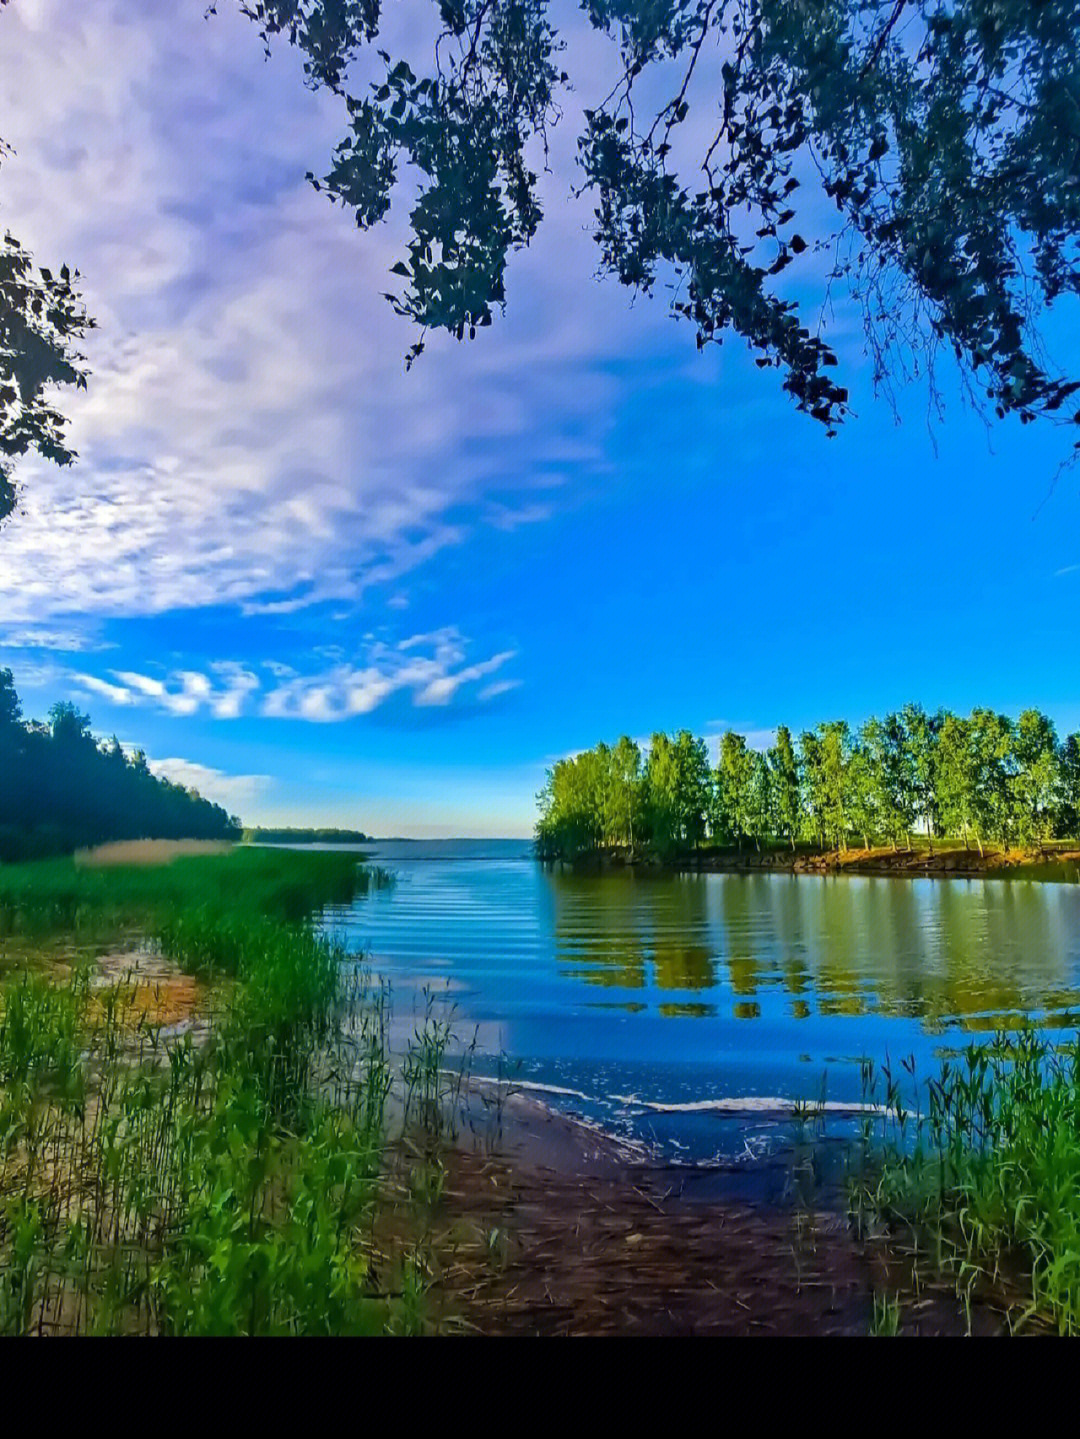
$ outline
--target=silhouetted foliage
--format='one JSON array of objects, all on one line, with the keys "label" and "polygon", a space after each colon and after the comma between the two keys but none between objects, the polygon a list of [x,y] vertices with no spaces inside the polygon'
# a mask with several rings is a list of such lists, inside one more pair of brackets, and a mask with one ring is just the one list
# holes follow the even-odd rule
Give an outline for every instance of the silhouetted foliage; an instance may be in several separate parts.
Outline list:
[{"label": "silhouetted foliage", "polygon": [[[87,377],[73,343],[95,323],[86,316],[75,288],[78,272],[73,275],[64,264],[56,276],[48,269],[36,267],[30,254],[6,230],[0,252],[0,524],[14,510],[16,499],[12,462],[33,449],[44,458],[66,466],[77,457],[64,441],[64,417],[45,400],[44,390],[51,385],[70,384],[85,387]],[[0,158],[13,153],[0,139]],[[0,0],[1,10],[8,0]]]},{"label": "silhouetted foliage", "polygon": [[[791,287],[846,288],[861,307],[876,383],[888,392],[913,370],[931,374],[941,346],[954,355],[972,400],[1000,417],[1080,419],[1069,404],[1080,382],[1054,371],[1041,348],[1037,318],[1054,300],[1080,291],[1080,0],[582,0],[589,23],[615,47],[618,82],[586,110],[578,147],[581,189],[592,198],[602,268],[636,291],[671,285],[674,311],[692,323],[699,348],[733,331],[747,341],[760,367],[776,367],[795,404],[833,432],[848,412],[848,389],[835,375],[838,357]],[[543,218],[536,188],[566,91],[596,83],[592,47],[570,52],[556,29],[549,0],[434,0],[429,12],[416,0],[417,32],[428,13],[438,34],[423,73],[377,45],[383,20],[379,0],[235,0],[268,44],[281,38],[302,50],[307,83],[339,95],[349,123],[326,176],[311,180],[369,227],[386,217],[403,174],[417,182],[406,253],[390,270],[405,283],[386,299],[421,328],[408,362],[422,351],[428,326],[471,338],[504,302],[507,257],[530,242]],[[15,503],[10,462],[30,450],[67,464],[62,418],[42,397],[46,385],[86,382],[73,343],[89,325],[65,267],[55,279],[8,235],[0,260],[0,522]]]},{"label": "silhouetted foliage", "polygon": [[[887,384],[946,345],[998,416],[1058,414],[1080,383],[1048,373],[1033,323],[1041,307],[1080,287],[1080,4],[1075,0],[583,0],[588,20],[617,47],[620,80],[585,116],[578,154],[604,269],[637,290],[674,280],[674,310],[695,325],[699,347],[733,329],[756,351],[759,366],[777,366],[796,405],[833,430],[847,411],[848,391],[831,373],[838,359],[779,278],[801,255],[812,282],[845,283],[862,306],[878,382]],[[346,70],[380,31],[378,0],[240,0],[267,41],[282,33],[305,52],[308,81],[341,93],[350,127],[321,186],[366,228],[386,216],[403,167],[420,179],[407,255],[391,268],[406,285],[389,299],[399,313],[462,338],[491,323],[493,307],[503,304],[506,255],[529,243],[541,220],[536,174],[570,80],[548,0],[437,0],[439,34],[426,74],[377,49],[377,77],[360,99],[347,90]],[[593,77],[577,74],[579,92]]]},{"label": "silhouetted foliage", "polygon": [[150,838],[239,839],[241,821],[188,788],[152,774],[141,750],[128,755],[115,737],[108,743],[97,743],[90,731],[90,719],[68,702],[52,706],[48,724],[24,720],[10,669],[0,669],[0,862],[44,857],[111,840]]}]

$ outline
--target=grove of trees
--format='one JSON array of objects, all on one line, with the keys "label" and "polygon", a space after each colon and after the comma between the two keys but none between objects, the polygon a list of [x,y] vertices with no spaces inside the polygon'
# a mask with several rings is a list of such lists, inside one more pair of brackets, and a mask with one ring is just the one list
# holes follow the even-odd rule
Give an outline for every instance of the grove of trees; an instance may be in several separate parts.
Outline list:
[{"label": "grove of trees", "polygon": [[953,838],[984,853],[984,844],[1030,850],[1053,838],[1080,835],[1080,733],[1059,740],[1052,720],[1033,708],[1014,719],[989,709],[975,709],[967,717],[910,703],[897,712],[869,719],[856,730],[845,720],[828,721],[802,733],[796,742],[787,726],[778,727],[774,744],[764,752],[750,748],[744,737],[729,730],[721,737],[717,766],[711,766],[706,742],[684,730],[673,736],[656,733],[645,750],[627,736],[555,763],[538,798],[537,848],[541,857],[572,860],[613,850],[668,859],[699,848],[703,842],[734,848],[808,844],[819,850],[910,844],[917,833],[932,851],[936,839]]},{"label": "grove of trees", "polygon": [[68,702],[52,705],[48,723],[24,720],[11,670],[0,668],[0,863],[72,852],[77,848],[113,840],[149,838],[240,838],[241,822],[191,789],[152,774],[142,751],[127,754],[116,738],[102,744],[91,735],[89,718]]}]

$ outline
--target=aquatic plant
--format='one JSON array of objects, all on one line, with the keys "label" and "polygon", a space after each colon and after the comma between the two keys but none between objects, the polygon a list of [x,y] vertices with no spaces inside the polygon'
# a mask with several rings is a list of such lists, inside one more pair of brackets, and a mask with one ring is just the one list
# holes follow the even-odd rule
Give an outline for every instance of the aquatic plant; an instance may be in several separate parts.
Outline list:
[{"label": "aquatic plant", "polygon": [[[862,1221],[871,1216],[908,1228],[922,1251],[954,1273],[959,1291],[968,1298],[976,1285],[997,1292],[1008,1307],[1013,1328],[1037,1319],[1051,1320],[1063,1334],[1080,1330],[1080,1039],[1059,1048],[1033,1030],[999,1031],[990,1043],[969,1045],[960,1057],[947,1059],[919,1093],[927,1099],[925,1111],[911,1108],[910,1085],[902,1086],[889,1070],[864,1069],[865,1086],[874,1098],[883,1091],[888,1115],[881,1134],[866,1134],[868,1166],[855,1192],[856,1212]],[[906,1065],[914,1081],[914,1064]]]},{"label": "aquatic plant", "polygon": [[[389,1070],[385,999],[354,960],[304,918],[279,918],[302,902],[342,901],[345,878],[358,889],[387,881],[339,857],[254,854],[242,858],[239,874],[254,881],[245,892],[232,855],[135,876],[134,894],[122,896],[116,875],[74,875],[54,866],[4,872],[0,901],[13,913],[43,913],[62,894],[69,914],[159,915],[148,927],[163,955],[212,982],[213,1021],[203,1038],[167,1033],[151,1021],[131,982],[97,985],[80,965],[62,985],[39,973],[20,976],[0,991],[0,1332],[351,1333],[416,1330],[423,1286],[415,1275],[388,1289],[370,1241],[380,1190]],[[199,878],[201,905],[184,907]]]},{"label": "aquatic plant", "polygon": [[156,926],[196,913],[222,920],[228,917],[241,926],[250,918],[298,922],[327,906],[347,904],[354,896],[393,882],[385,870],[358,864],[356,854],[285,851],[243,847],[218,855],[182,856],[165,865],[86,866],[68,857],[0,867],[0,935],[18,932],[39,933],[59,929],[80,931],[138,925],[143,933],[152,921]]}]

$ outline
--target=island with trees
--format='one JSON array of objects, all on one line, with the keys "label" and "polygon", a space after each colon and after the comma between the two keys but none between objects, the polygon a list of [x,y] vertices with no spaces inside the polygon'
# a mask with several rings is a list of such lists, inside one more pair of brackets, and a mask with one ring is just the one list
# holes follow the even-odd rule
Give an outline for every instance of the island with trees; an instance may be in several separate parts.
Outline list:
[{"label": "island with trees", "polygon": [[249,844],[291,846],[298,845],[353,845],[368,842],[371,838],[361,830],[335,828],[253,827],[243,829],[242,843]]},{"label": "island with trees", "polygon": [[537,851],[540,858],[578,863],[643,862],[723,868],[776,867],[790,868],[857,867],[892,870],[981,871],[1045,856],[1055,843],[1080,834],[1080,733],[1059,740],[1053,721],[1035,708],[1015,718],[977,707],[966,717],[944,710],[931,714],[915,703],[897,712],[868,719],[856,730],[844,719],[821,724],[794,738],[787,726],[779,726],[772,746],[761,752],[732,730],[720,737],[716,766],[710,762],[707,742],[684,729],[675,736],[655,733],[646,749],[627,736],[560,761],[551,768],[538,798]]}]

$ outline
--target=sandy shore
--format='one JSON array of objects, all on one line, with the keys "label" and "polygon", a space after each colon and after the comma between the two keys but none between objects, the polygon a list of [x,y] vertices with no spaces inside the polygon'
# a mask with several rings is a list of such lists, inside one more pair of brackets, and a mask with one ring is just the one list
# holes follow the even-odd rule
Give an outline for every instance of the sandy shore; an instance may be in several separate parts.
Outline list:
[{"label": "sandy shore", "polygon": [[[733,1197],[706,1171],[660,1163],[593,1128],[556,1114],[531,1095],[504,1096],[493,1123],[489,1097],[444,1156],[445,1182],[432,1222],[434,1269],[431,1297],[441,1326],[482,1334],[547,1335],[866,1335],[873,1326],[875,1295],[901,1296],[901,1334],[965,1334],[970,1323],[949,1276],[914,1270],[912,1254],[892,1240],[856,1236],[841,1202],[762,1204]],[[1004,1312],[986,1299],[971,1305],[970,1332],[993,1335],[1007,1330]]]},{"label": "sandy shore", "polygon": [[819,852],[793,851],[783,848],[690,852],[664,863],[655,858],[632,859],[616,851],[581,861],[576,867],[587,873],[626,872],[662,872],[842,874],[972,878],[1031,875],[1043,879],[1080,884],[1080,849],[1073,843],[1032,852],[998,850],[956,847],[936,848],[932,855],[925,847],[894,850],[890,847]]}]

